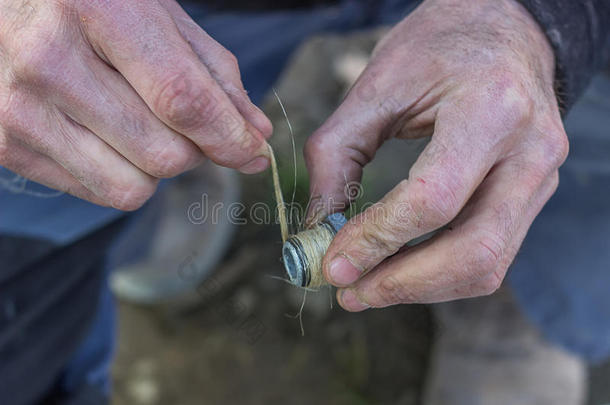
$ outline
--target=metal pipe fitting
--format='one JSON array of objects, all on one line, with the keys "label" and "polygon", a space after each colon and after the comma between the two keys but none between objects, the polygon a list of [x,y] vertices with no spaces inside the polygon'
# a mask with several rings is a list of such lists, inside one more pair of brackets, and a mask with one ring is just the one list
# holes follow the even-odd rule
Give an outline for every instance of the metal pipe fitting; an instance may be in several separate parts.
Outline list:
[{"label": "metal pipe fitting", "polygon": [[[282,253],[284,265],[289,279],[292,284],[299,287],[307,287],[311,280],[311,272],[310,265],[300,240],[294,237],[290,237],[283,245]],[[339,230],[345,225],[347,221],[343,213],[336,213],[330,215],[323,221],[316,226],[325,228],[334,237]]]}]

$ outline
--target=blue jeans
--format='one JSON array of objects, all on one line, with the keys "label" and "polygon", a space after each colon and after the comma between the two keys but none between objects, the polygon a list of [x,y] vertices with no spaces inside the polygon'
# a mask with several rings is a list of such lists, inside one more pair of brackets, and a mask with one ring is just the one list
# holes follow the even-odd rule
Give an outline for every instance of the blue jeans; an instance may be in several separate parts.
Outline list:
[{"label": "blue jeans", "polygon": [[610,76],[603,74],[595,78],[585,94],[573,108],[565,121],[565,127],[571,142],[569,157],[560,170],[560,184],[558,190],[535,221],[509,274],[509,280],[524,311],[541,329],[548,339],[561,345],[593,362],[600,361],[610,356]]},{"label": "blue jeans", "polygon": [[54,404],[104,404],[108,396],[108,369],[113,343],[113,302],[106,285],[107,279],[104,269],[104,256],[111,243],[124,226],[124,220],[118,220],[67,246],[60,246],[48,241],[0,234],[0,403],[10,405],[27,405],[35,403]]}]

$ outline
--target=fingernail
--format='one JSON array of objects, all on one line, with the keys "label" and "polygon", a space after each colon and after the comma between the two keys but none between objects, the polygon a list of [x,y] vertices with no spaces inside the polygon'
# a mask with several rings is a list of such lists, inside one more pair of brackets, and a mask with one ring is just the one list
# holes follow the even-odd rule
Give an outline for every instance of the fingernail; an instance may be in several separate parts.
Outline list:
[{"label": "fingernail", "polygon": [[344,255],[339,254],[332,260],[329,269],[329,276],[331,280],[332,284],[336,285],[341,286],[349,285],[358,280],[362,272],[356,268]]},{"label": "fingernail", "polygon": [[259,156],[238,169],[241,173],[246,174],[253,174],[261,172],[267,169],[270,163],[268,158]]},{"label": "fingernail", "polygon": [[340,303],[343,308],[349,311],[354,312],[359,312],[370,308],[370,306],[364,303],[359,300],[356,293],[351,289],[346,289],[341,292],[340,299]]}]

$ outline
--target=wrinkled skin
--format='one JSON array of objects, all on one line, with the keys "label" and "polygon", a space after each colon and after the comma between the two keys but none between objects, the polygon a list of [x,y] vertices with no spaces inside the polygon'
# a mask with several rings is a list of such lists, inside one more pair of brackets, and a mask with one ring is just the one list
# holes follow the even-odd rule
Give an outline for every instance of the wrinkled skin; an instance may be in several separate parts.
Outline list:
[{"label": "wrinkled skin", "polygon": [[[548,42],[533,19],[515,0],[427,0],[379,43],[371,62],[341,106],[309,140],[306,153],[314,202],[309,221],[313,222],[349,203],[343,186],[360,179],[362,169],[387,137],[433,137],[406,179],[375,205],[351,221],[335,238],[324,260],[324,275],[337,287],[340,305],[352,311],[403,303],[443,301],[491,293],[498,288],[531,223],[558,185],[558,168],[567,156],[568,146],[553,89],[554,58]],[[93,202],[126,210],[137,209],[153,194],[159,178],[175,176],[198,165],[206,156],[217,163],[249,173],[262,172],[268,165],[266,141],[272,130],[270,122],[249,100],[243,88],[236,59],[198,27],[173,0],[91,0],[0,0],[0,164],[30,179]],[[441,227],[441,231],[426,242],[410,249],[403,246],[409,241]]]},{"label": "wrinkled skin", "polygon": [[236,58],[195,24],[174,0],[0,0],[0,165],[30,179],[90,201],[124,210],[136,209],[144,203],[155,190],[159,178],[172,177],[195,167],[206,157],[222,165],[253,173],[264,170],[268,165],[266,141],[272,131],[270,122],[249,100],[242,85]]},{"label": "wrinkled skin", "polygon": [[[328,281],[339,287],[338,300],[345,310],[355,311],[404,303],[431,303],[489,294],[499,287],[531,224],[558,185],[558,169],[568,155],[568,144],[554,92],[554,56],[545,36],[528,12],[514,0],[428,0],[392,30],[376,49],[369,65],[338,109],[308,141],[305,154],[311,177],[312,207],[308,221],[315,222],[330,212],[339,210],[350,201],[344,190],[346,182],[358,181],[366,164],[373,159],[377,149],[389,137],[411,138],[431,136],[430,142],[405,179],[376,204],[354,218],[339,232],[325,256],[323,268]],[[407,242],[440,228],[434,237],[414,247],[404,247]]]}]

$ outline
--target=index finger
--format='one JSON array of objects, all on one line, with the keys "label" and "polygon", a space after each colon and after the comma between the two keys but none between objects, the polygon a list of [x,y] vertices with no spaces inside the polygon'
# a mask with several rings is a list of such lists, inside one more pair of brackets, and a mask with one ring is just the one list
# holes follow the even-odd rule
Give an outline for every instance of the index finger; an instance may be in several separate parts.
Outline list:
[{"label": "index finger", "polygon": [[84,2],[81,19],[84,29],[93,45],[103,57],[123,75],[157,117],[170,127],[193,141],[212,160],[221,165],[250,172],[263,170],[268,166],[266,142],[261,132],[243,118],[226,94],[217,83],[180,33],[168,11],[157,2],[127,2],[113,0],[106,2]]},{"label": "index finger", "polygon": [[350,285],[410,241],[442,227],[456,217],[497,160],[502,150],[488,133],[494,130],[494,125],[487,125],[478,114],[452,107],[439,110],[432,139],[411,169],[408,179],[401,182],[380,201],[349,221],[337,235],[331,244],[324,259],[323,268],[327,280],[338,287]]}]

